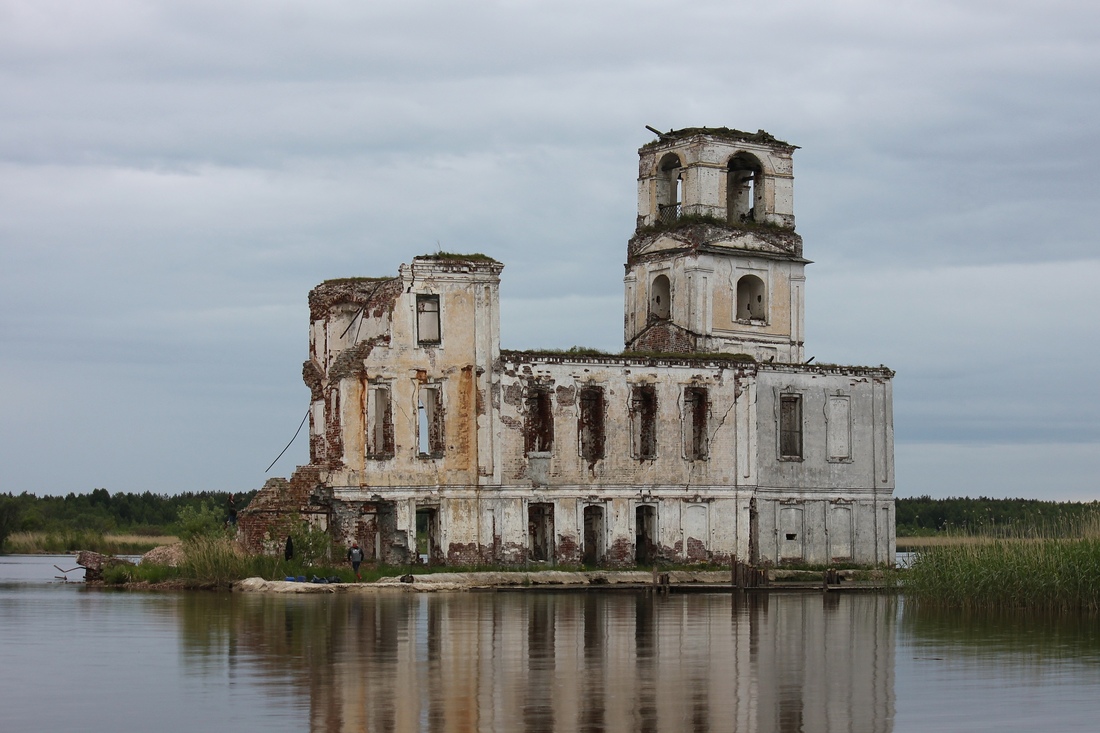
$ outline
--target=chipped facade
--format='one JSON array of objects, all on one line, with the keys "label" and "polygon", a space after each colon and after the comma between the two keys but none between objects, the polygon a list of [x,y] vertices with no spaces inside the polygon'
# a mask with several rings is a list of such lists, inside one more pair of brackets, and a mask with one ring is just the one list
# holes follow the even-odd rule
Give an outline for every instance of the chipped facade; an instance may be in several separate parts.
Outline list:
[{"label": "chipped facade", "polygon": [[271,480],[239,518],[244,540],[255,549],[276,541],[278,521],[298,512],[346,546],[356,539],[377,562],[404,563],[426,556],[430,562],[454,564],[547,564],[623,566],[658,563],[805,562],[893,563],[894,555],[892,377],[890,369],[804,363],[804,267],[801,238],[794,231],[792,155],[795,148],[762,132],[694,128],[666,133],[640,149],[638,220],[627,254],[625,285],[625,351],[618,355],[500,350],[499,285],[503,264],[483,256],[432,255],[415,258],[393,278],[331,280],[311,291],[309,355],[302,374],[311,391],[310,462],[289,480]]}]

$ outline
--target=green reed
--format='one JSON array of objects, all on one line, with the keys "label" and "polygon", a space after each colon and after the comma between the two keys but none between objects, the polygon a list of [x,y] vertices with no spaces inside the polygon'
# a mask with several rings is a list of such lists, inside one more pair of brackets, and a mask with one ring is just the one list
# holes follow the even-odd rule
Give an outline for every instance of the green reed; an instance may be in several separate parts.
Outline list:
[{"label": "green reed", "polygon": [[1100,518],[1091,517],[1072,526],[1049,528],[1041,532],[1028,531],[1028,536],[977,537],[977,541],[930,547],[920,550],[905,577],[905,593],[919,603],[973,609],[1024,608],[1057,612],[1100,610]]}]

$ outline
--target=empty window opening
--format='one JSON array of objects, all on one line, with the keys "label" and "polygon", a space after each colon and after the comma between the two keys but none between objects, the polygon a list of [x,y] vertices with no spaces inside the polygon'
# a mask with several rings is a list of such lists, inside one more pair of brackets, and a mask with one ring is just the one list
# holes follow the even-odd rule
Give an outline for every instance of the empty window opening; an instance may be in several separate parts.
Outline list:
[{"label": "empty window opening", "polygon": [[658,167],[657,178],[657,192],[658,220],[665,223],[675,222],[681,214],[682,196],[682,170],[680,158],[675,153],[669,153],[663,157]]},{"label": "empty window opening", "polygon": [[438,295],[418,295],[416,300],[417,310],[417,318],[418,340],[419,344],[438,344],[441,340],[440,309],[440,299]]},{"label": "empty window opening", "polygon": [[654,385],[640,385],[633,387],[631,395],[630,413],[632,433],[632,445],[634,457],[640,459],[654,459],[657,454],[657,393]]},{"label": "empty window opening", "polygon": [[671,315],[671,288],[669,278],[665,275],[658,275],[653,281],[650,288],[650,314],[651,318],[661,320],[668,320]]},{"label": "empty window opening", "polygon": [[657,512],[655,506],[641,505],[636,508],[636,537],[635,560],[636,564],[653,564],[657,558]]},{"label": "empty window opening", "polygon": [[391,391],[388,385],[370,386],[368,394],[367,416],[368,424],[368,444],[367,448],[368,456],[375,459],[390,458],[394,456],[394,434]]},{"label": "empty window opening", "polygon": [[527,453],[550,452],[553,448],[554,430],[551,395],[549,389],[545,387],[537,386],[529,389],[526,399],[525,430],[525,449]]},{"label": "empty window opening", "polygon": [[416,549],[418,562],[429,564],[437,563],[443,560],[439,537],[438,511],[432,507],[424,509],[417,509],[415,518],[416,524]]},{"label": "empty window opening", "polygon": [[686,457],[691,460],[705,460],[708,456],[708,441],[707,437],[708,421],[708,395],[706,387],[687,387],[684,391],[684,448]]},{"label": "empty window opening", "polygon": [[793,541],[797,539],[797,533],[786,533],[785,536],[786,540],[791,541]]},{"label": "empty window opening", "polygon": [[583,512],[584,532],[583,563],[588,566],[597,566],[603,562],[605,553],[604,507],[591,505],[585,507]]},{"label": "empty window opening", "polygon": [[744,222],[759,221],[764,210],[763,203],[763,171],[759,160],[754,156],[744,151],[733,156],[728,163],[727,182],[727,217],[730,222]]},{"label": "empty window opening", "polygon": [[764,281],[755,275],[744,275],[737,281],[737,301],[736,306],[737,310],[736,317],[738,321],[767,321],[767,313]]},{"label": "empty window opening", "polygon": [[421,385],[418,394],[418,451],[421,457],[438,457],[443,455],[444,449],[444,414],[442,400],[442,391],[440,385]]},{"label": "empty window opening", "polygon": [[605,410],[604,387],[591,386],[580,389],[580,411],[578,429],[580,440],[580,451],[583,458],[591,464],[603,458],[605,449],[605,425],[604,420]]},{"label": "empty window opening", "polygon": [[554,513],[552,504],[529,504],[528,509],[529,524],[528,531],[528,560],[544,562],[553,560]]},{"label": "empty window opening", "polygon": [[781,394],[780,399],[779,442],[779,453],[781,458],[792,459],[801,459],[803,455],[803,439],[801,395],[795,394]]}]

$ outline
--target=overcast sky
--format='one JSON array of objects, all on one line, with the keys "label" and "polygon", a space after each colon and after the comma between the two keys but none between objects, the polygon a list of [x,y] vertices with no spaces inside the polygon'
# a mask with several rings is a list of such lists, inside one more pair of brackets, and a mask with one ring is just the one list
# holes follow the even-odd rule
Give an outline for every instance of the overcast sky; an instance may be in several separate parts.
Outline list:
[{"label": "overcast sky", "polygon": [[487,253],[503,261],[502,346],[622,348],[622,265],[636,215],[637,148],[653,138],[645,127],[713,126],[764,130],[795,145],[795,211],[807,258],[807,353],[824,362],[890,366],[895,372],[896,495],[977,495],[1084,500],[1100,499],[1099,309],[1100,7],[1082,0],[670,2],[433,2],[406,0],[171,2],[0,0],[0,492],[246,490],[309,460],[304,434],[267,475],[263,472],[293,435],[309,404],[300,368],[307,355],[307,291],[327,277],[394,275],[400,263],[433,250]]}]

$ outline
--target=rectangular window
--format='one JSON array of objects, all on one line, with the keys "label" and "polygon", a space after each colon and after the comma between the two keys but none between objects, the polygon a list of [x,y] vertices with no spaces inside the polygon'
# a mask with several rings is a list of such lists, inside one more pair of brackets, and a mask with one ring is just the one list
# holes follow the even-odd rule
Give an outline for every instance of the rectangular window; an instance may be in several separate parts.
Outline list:
[{"label": "rectangular window", "polygon": [[684,444],[685,456],[690,460],[706,460],[708,456],[707,424],[708,402],[708,396],[706,387],[686,387],[684,391]]},{"label": "rectangular window", "polygon": [[418,451],[421,457],[427,457],[434,458],[442,456],[444,452],[444,415],[441,384],[420,385],[418,396]]},{"label": "rectangular window", "polygon": [[394,434],[391,391],[389,385],[371,385],[368,392],[367,411],[367,453],[369,458],[376,459],[392,458],[394,454]]},{"label": "rectangular window", "polygon": [[638,459],[654,459],[657,454],[657,397],[655,385],[639,385],[632,388],[630,408],[633,456]]},{"label": "rectangular window", "polygon": [[441,340],[440,309],[440,299],[438,295],[418,295],[416,300],[417,314],[418,344],[438,344]]},{"label": "rectangular window", "polygon": [[784,459],[801,459],[803,455],[803,439],[801,395],[797,394],[780,394],[779,442],[779,458]]},{"label": "rectangular window", "polygon": [[604,416],[604,387],[589,386],[581,389],[580,394],[580,412],[578,426],[581,456],[590,464],[604,457],[605,443]]},{"label": "rectangular window", "polygon": [[554,429],[551,396],[549,389],[541,386],[534,386],[529,389],[525,402],[526,411],[525,418],[525,449],[527,453],[552,451],[553,445]]}]

